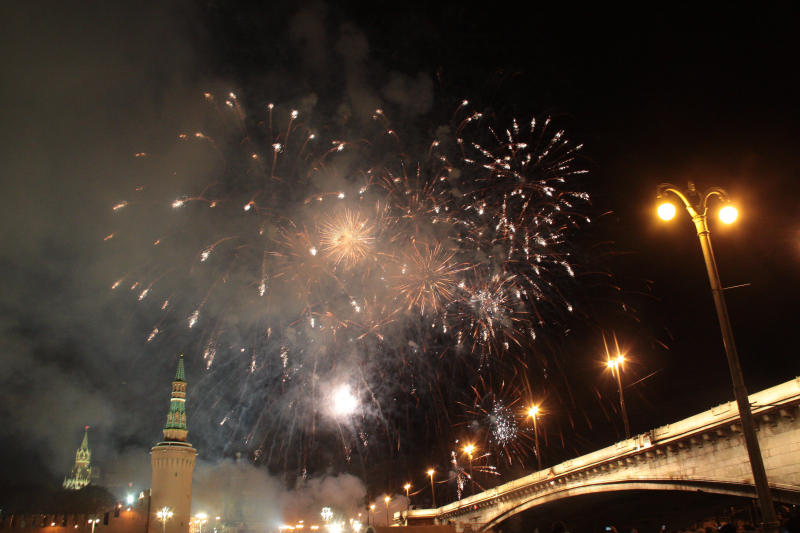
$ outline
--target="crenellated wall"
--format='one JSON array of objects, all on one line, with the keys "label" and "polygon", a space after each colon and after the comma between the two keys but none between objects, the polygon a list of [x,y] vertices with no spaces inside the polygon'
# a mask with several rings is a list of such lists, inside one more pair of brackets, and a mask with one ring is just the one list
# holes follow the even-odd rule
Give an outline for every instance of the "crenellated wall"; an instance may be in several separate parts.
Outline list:
[{"label": "crenellated wall", "polygon": [[89,514],[60,513],[56,514],[3,514],[0,518],[0,532],[5,533],[93,533],[92,527],[90,520],[96,519],[94,533],[147,533],[147,520],[148,498],[144,497],[131,507],[120,506],[101,512]]}]

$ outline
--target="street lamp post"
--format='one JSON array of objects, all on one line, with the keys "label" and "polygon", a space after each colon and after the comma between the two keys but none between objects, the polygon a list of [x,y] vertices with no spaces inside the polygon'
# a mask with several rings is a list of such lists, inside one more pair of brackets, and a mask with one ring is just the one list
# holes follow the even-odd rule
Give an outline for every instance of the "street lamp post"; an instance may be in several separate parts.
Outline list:
[{"label": "street lamp post", "polygon": [[603,339],[607,360],[607,366],[611,369],[612,375],[616,376],[618,387],[620,406],[624,427],[626,440],[630,438],[630,430],[629,419],[627,413],[621,378],[622,366],[625,360],[624,356],[621,354],[615,334],[614,337],[617,354],[616,358],[611,359],[605,335],[603,335]]},{"label": "street lamp post", "polygon": [[538,470],[541,471],[542,469],[541,455],[540,454],[538,432],[537,417],[539,410],[539,405],[534,405],[528,409],[528,416],[532,418],[533,422],[534,430],[534,436],[535,454],[536,452]]},{"label": "street lamp post", "polygon": [[385,504],[386,508],[386,518],[387,526],[391,525],[390,524],[389,515],[389,503],[391,499],[390,496],[386,495],[384,499]]},{"label": "street lamp post", "polygon": [[205,512],[201,512],[196,515],[195,518],[196,519],[198,524],[199,524],[198,533],[203,533],[203,526],[208,520],[208,516]]},{"label": "street lamp post", "polygon": [[411,483],[406,483],[404,486],[405,491],[406,495],[407,507],[407,514],[410,509],[410,498],[409,491],[411,487]]},{"label": "street lamp post", "polygon": [[88,520],[88,523],[91,524],[91,533],[94,533],[96,524],[99,522],[99,518],[93,518]]},{"label": "street lamp post", "polygon": [[434,485],[434,481],[433,477],[435,473],[435,470],[431,468],[431,469],[427,470],[426,474],[430,477],[430,481],[432,493],[432,500],[433,508],[436,508],[435,491]]},{"label": "street lamp post", "polygon": [[[694,184],[689,182],[687,191],[683,192],[672,184],[660,184],[656,192],[659,199],[668,194],[675,196],[681,201],[694,222],[704,258],[721,332],[733,386],[733,391],[738,407],[744,439],[750,462],[763,521],[763,530],[776,533],[779,526],[773,504],[748,398],[732,329],[711,243],[707,217],[709,199],[715,198],[725,204],[718,213],[723,223],[733,223],[737,217],[737,211],[729,202],[728,194],[721,188],[711,188],[703,196],[696,190]],[[666,221],[674,217],[676,209],[672,204],[665,202],[658,206],[658,215]]]},{"label": "street lamp post", "polygon": [[466,444],[463,449],[464,453],[466,453],[468,457],[469,467],[470,489],[470,495],[474,494],[473,477],[473,467],[472,469],[473,454],[476,448],[474,444]]},{"label": "street lamp post", "polygon": [[162,533],[165,533],[166,521],[172,518],[173,514],[172,510],[168,507],[164,505],[156,514],[157,518],[162,524]]},{"label": "street lamp post", "polygon": [[371,517],[375,510],[375,504],[371,504],[369,507],[368,520],[368,525],[370,525],[370,521]]}]

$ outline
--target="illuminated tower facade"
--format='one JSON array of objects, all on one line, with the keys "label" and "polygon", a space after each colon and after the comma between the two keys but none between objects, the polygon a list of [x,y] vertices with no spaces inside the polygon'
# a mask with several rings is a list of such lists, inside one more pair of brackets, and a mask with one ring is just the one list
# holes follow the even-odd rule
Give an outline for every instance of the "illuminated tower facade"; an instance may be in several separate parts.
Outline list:
[{"label": "illuminated tower facade", "polygon": [[62,485],[65,489],[72,490],[78,490],[88,485],[91,481],[92,468],[91,465],[91,453],[88,443],[88,431],[89,427],[87,424],[81,445],[76,452],[75,463],[69,476],[65,478]]},{"label": "illuminated tower facade", "polygon": [[[152,472],[150,518],[150,531],[170,533],[189,533],[193,470],[197,451],[187,441],[186,398],[186,385],[183,358],[181,354],[172,387],[169,410],[163,433],[164,440],[152,448],[151,453]],[[157,513],[166,506],[172,514],[163,525]]]}]

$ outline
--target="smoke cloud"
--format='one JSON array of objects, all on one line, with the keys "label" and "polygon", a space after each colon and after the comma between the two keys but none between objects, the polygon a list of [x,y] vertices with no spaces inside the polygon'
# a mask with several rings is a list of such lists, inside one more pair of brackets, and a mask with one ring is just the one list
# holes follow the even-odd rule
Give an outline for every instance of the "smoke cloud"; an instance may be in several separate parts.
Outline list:
[{"label": "smoke cloud", "polygon": [[249,524],[265,524],[269,527],[304,520],[308,523],[321,522],[320,512],[323,507],[330,507],[340,519],[352,517],[363,511],[362,507],[366,496],[366,488],[358,478],[349,474],[328,475],[299,482],[294,489],[287,490],[282,482],[265,471],[242,461],[225,460],[211,463],[199,460],[195,470],[193,492],[193,512],[205,511],[211,516],[224,515],[227,520],[241,520]]},{"label": "smoke cloud", "polygon": [[[5,422],[0,447],[5,450],[0,483],[24,480],[59,482],[69,470],[85,424],[90,426],[90,445],[104,483],[112,487],[144,487],[149,481],[149,447],[159,440],[177,350],[187,350],[190,397],[190,440],[210,457],[229,456],[244,447],[227,442],[228,436],[210,416],[210,400],[192,392],[236,385],[206,383],[201,367],[192,363],[193,338],[179,333],[160,344],[143,342],[153,322],[109,290],[111,283],[141,258],[142,248],[114,254],[114,241],[102,240],[116,230],[111,207],[138,184],[143,168],[132,155],[140,151],[158,155],[164,177],[158,185],[168,198],[179,193],[188,181],[201,180],[215,170],[214,161],[173,148],[176,134],[200,130],[204,91],[224,94],[237,88],[228,70],[217,65],[228,57],[211,47],[212,11],[181,0],[124,6],[102,3],[40,6],[4,4],[0,16],[5,46],[0,96],[7,105],[0,111],[4,173],[0,193],[7,206],[0,212],[0,265],[4,288],[0,295],[0,414]],[[395,71],[384,89],[372,82],[371,73],[385,70],[370,54],[369,40],[357,24],[334,15],[326,4],[319,2],[291,9],[275,31],[275,41],[288,48],[286,57],[260,72],[263,92],[292,103],[304,116],[323,113],[338,114],[340,121],[364,120],[385,101],[420,113],[431,106],[431,82],[423,73],[410,76]],[[290,511],[326,500],[363,497],[364,488],[353,477],[332,477],[310,481],[281,505]],[[198,480],[235,473],[265,491],[278,491],[272,479],[244,466],[225,462],[198,467]],[[336,187],[334,172],[324,186]]]}]

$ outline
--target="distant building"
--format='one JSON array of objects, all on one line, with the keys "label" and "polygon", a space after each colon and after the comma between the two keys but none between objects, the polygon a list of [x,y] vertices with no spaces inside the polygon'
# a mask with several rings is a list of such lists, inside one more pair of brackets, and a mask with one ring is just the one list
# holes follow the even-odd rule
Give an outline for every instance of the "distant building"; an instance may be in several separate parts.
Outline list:
[{"label": "distant building", "polygon": [[87,424],[82,442],[76,453],[75,462],[72,468],[70,475],[65,478],[62,485],[64,489],[73,490],[79,490],[90,484],[93,479],[91,461],[91,452],[88,442],[88,431],[89,427]]},{"label": "distant building", "polygon": [[[151,489],[142,491],[136,499],[132,494],[125,502],[99,501],[96,497],[100,492],[114,498],[106,490],[91,483],[98,470],[92,470],[87,427],[81,444],[76,453],[75,465],[70,475],[64,480],[63,487],[69,491],[57,494],[57,498],[44,499],[36,510],[26,503],[22,505],[0,506],[0,533],[16,533],[22,530],[26,533],[190,533],[190,513],[193,471],[197,451],[187,442],[186,387],[184,364],[181,356],[172,386],[169,410],[161,441],[151,449],[152,476]],[[217,531],[214,527],[204,531]],[[161,518],[158,513],[165,508]]]},{"label": "distant building", "polygon": [[[186,387],[183,356],[181,355],[172,385],[171,399],[163,434],[164,439],[151,449],[152,474],[151,491],[150,531],[162,531],[162,533],[189,533],[193,472],[197,451],[187,442]],[[166,522],[160,522],[157,512],[167,507],[173,514]]]}]

